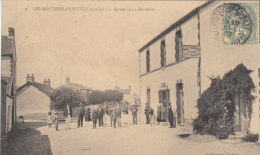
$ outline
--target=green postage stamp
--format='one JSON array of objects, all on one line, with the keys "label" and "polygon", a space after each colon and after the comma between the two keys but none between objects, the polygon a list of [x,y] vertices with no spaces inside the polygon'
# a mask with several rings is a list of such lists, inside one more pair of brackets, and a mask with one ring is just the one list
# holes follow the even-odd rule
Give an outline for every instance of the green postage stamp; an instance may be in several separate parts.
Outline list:
[{"label": "green postage stamp", "polygon": [[258,39],[257,35],[258,31],[257,32],[258,24],[258,19],[256,14],[257,10],[257,3],[227,3],[222,6],[222,7],[224,15],[223,18],[223,26],[224,24],[223,31],[223,38],[224,44],[251,44],[258,43]]}]

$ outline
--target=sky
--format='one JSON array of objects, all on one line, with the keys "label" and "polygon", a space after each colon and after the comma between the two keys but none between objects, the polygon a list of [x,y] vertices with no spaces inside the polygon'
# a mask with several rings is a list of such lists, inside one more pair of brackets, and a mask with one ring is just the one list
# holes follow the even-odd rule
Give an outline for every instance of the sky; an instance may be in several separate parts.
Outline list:
[{"label": "sky", "polygon": [[[198,1],[194,2],[190,1],[143,1],[139,2],[135,1],[56,1],[36,1],[14,0],[8,1],[2,0],[2,35],[8,35],[8,27],[14,27],[15,31],[17,60],[17,85],[20,86],[25,83],[27,74],[34,74],[36,82],[42,83],[45,78],[49,78],[51,82],[51,86],[55,88],[65,83],[66,76],[69,76],[72,83],[79,83],[93,89],[105,90],[114,88],[116,86],[127,89],[130,84],[134,91],[138,93],[139,87],[139,57],[138,50],[149,41],[176,21],[196,7],[206,2],[204,1]],[[50,7],[82,7],[87,8],[87,11],[72,11],[36,10],[37,7]],[[115,11],[120,9],[141,8],[149,9],[149,11]],[[104,8],[110,11],[90,11],[91,8]]]}]

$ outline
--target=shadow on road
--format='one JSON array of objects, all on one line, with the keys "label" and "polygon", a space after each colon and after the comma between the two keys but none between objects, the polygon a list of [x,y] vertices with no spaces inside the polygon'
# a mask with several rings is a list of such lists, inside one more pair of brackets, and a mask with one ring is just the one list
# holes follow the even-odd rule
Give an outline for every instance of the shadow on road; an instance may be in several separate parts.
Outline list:
[{"label": "shadow on road", "polygon": [[36,129],[40,127],[47,125],[46,124],[45,122],[26,122],[24,123],[17,123],[13,129],[9,134],[7,138],[7,145],[3,151],[3,155],[20,155],[37,154],[52,155],[51,149],[50,142],[48,135],[41,135],[41,132]]}]

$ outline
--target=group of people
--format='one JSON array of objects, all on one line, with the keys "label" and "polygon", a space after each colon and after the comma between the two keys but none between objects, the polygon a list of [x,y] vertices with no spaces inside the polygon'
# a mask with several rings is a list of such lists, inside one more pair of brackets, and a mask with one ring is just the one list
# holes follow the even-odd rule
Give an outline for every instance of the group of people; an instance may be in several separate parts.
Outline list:
[{"label": "group of people", "polygon": [[[156,117],[155,116],[153,108],[149,105],[151,104],[146,103],[145,112],[146,120],[146,124],[150,124],[151,126],[155,124]],[[167,111],[169,124],[170,124],[170,128],[175,128],[176,126],[176,118],[174,112],[173,112],[171,104],[169,102],[169,106]],[[162,120],[162,109],[161,111],[162,107],[160,106],[158,106],[157,113],[157,119],[158,125]]]},{"label": "group of people", "polygon": [[[97,125],[97,121],[98,123],[99,128],[100,127],[104,126],[104,123],[105,122],[105,126],[108,118],[106,117],[110,116],[110,126],[116,128],[116,126],[121,127],[121,114],[122,112],[120,106],[114,107],[108,109],[107,106],[105,112],[101,105],[96,109],[95,109],[91,112],[90,108],[87,106],[85,109],[84,106],[81,102],[77,108],[77,112],[76,112],[78,120],[77,122],[77,126],[78,128],[83,127],[83,123],[84,117],[85,115],[85,121],[88,122],[92,121],[93,123],[93,129],[95,129]],[[145,112],[144,111],[146,118],[146,124],[155,125],[156,119],[156,115],[155,117],[154,109],[149,105],[151,104],[146,103]],[[72,110],[71,106],[67,103],[65,110],[64,108],[65,124],[65,130],[69,130],[72,116]],[[167,104],[169,105],[167,112],[169,124],[170,124],[170,128],[175,128],[176,126],[176,118],[174,112],[173,112],[171,104]],[[53,116],[52,117],[50,112],[49,111],[47,118],[47,122],[50,128],[53,120],[54,121],[56,130],[58,131],[59,118],[58,117],[58,112],[55,112]],[[132,115],[133,119],[133,124],[137,124],[137,119],[138,107],[135,103],[135,105],[131,106]],[[161,115],[162,115],[159,107],[158,106],[157,113],[157,119],[158,125],[160,121],[161,123]],[[105,121],[104,120],[104,116],[105,117]]]},{"label": "group of people", "polygon": [[[105,118],[105,124],[107,120],[107,116],[110,116],[111,127],[113,126],[115,129],[118,124],[118,127],[121,127],[121,109],[119,108],[113,107],[109,110],[104,111],[103,107],[100,104],[99,107],[96,109],[95,109],[91,112],[90,108],[87,106],[85,109],[84,106],[81,102],[77,108],[76,114],[78,119],[77,122],[77,126],[78,128],[83,127],[83,121],[85,116],[85,121],[88,122],[92,121],[93,123],[93,129],[95,129],[97,125],[97,121],[99,127],[104,126],[104,116]],[[68,104],[67,104],[65,109],[64,109],[65,125],[65,130],[70,130],[70,126],[72,115],[72,109],[70,105]],[[58,129],[59,123],[59,113],[55,111],[53,115],[51,115],[51,112],[49,112],[47,118],[47,123],[50,128],[52,123],[54,120],[56,130],[59,131]]]}]

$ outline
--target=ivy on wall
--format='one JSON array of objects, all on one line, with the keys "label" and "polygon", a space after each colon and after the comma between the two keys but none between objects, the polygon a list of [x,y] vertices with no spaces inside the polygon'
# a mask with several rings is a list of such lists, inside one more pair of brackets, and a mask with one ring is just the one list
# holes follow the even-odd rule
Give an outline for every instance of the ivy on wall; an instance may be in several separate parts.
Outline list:
[{"label": "ivy on wall", "polygon": [[236,110],[235,105],[234,99],[236,95],[243,95],[247,101],[246,103],[248,118],[248,124],[250,124],[252,112],[252,101],[255,99],[252,93],[255,87],[253,81],[250,76],[252,70],[248,70],[243,64],[239,64],[236,68],[226,73],[222,79],[219,77],[211,78],[211,85],[207,90],[203,92],[201,96],[197,102],[198,114],[197,118],[193,122],[193,132],[201,134],[207,134],[214,135],[219,138],[222,139],[228,138],[228,134],[229,135],[234,133],[234,114]]}]

